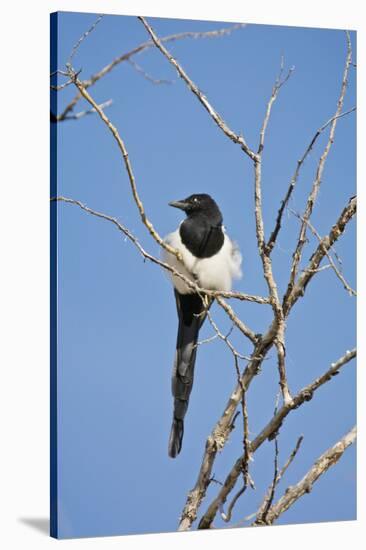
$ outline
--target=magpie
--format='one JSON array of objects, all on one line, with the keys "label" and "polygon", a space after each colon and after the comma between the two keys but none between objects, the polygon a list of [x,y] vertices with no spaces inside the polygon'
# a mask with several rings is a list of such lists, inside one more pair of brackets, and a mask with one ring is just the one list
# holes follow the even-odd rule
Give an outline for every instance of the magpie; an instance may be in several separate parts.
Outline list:
[{"label": "magpie", "polygon": [[[231,289],[232,279],[241,277],[241,255],[237,245],[230,240],[223,225],[223,218],[217,203],[207,194],[194,194],[183,200],[169,202],[170,206],[183,210],[187,216],[180,224],[178,229],[165,237],[164,241],[181,253],[182,261],[178,260],[176,256],[163,249],[162,259],[168,264],[203,289],[228,291]],[[198,335],[213,299],[206,295],[205,300],[176,275],[169,273],[174,289],[179,323],[174,364],[172,376],[172,392],[174,400],[173,420],[169,440],[168,455],[174,459],[181,451],[184,428],[184,420],[193,383]]]}]

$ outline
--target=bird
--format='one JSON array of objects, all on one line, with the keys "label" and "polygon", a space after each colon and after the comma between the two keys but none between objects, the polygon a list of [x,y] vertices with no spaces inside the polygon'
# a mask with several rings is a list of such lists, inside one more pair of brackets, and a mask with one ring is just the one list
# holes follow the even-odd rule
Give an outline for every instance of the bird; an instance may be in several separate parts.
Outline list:
[{"label": "bird", "polygon": [[[242,277],[241,268],[242,256],[236,243],[231,240],[226,233],[221,212],[215,200],[205,193],[191,195],[185,199],[169,202],[169,205],[183,211],[186,216],[175,231],[165,237],[164,242],[179,252],[181,259],[164,248],[162,252],[162,260],[177,271],[203,289],[217,291],[231,291],[233,279]],[[173,285],[178,317],[178,330],[172,378],[172,393],[174,400],[173,418],[169,440],[168,453],[173,459],[181,452],[184,430],[184,421],[193,384],[197,348],[198,336],[213,300],[209,295],[197,292],[186,284],[183,279],[171,272],[167,272]]]}]

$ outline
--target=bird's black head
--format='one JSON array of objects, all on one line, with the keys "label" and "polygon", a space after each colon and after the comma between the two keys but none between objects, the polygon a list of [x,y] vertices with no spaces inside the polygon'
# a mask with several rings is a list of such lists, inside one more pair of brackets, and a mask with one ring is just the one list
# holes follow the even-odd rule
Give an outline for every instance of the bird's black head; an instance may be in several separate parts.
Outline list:
[{"label": "bird's black head", "polygon": [[202,215],[209,219],[211,223],[217,225],[223,222],[222,215],[217,204],[209,194],[194,194],[182,200],[169,202],[169,205],[180,209],[184,211],[189,218],[197,215]]}]

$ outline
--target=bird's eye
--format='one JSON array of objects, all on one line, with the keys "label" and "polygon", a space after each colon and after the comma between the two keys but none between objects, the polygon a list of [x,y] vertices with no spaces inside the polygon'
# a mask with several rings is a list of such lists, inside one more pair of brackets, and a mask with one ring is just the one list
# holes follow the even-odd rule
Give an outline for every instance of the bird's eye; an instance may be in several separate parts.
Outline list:
[{"label": "bird's eye", "polygon": [[198,198],[195,197],[193,200],[194,203],[198,203]]}]

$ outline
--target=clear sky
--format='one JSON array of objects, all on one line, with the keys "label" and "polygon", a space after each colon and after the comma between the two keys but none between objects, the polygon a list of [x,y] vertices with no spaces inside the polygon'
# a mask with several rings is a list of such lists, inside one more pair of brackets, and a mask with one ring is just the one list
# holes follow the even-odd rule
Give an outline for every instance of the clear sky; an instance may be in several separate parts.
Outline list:
[{"label": "clear sky", "polygon": [[[177,326],[174,296],[167,277],[157,266],[143,262],[136,249],[109,223],[90,216],[73,205],[58,204],[58,367],[59,537],[77,537],[167,531],[175,531],[187,494],[195,483],[207,436],[220,416],[237,379],[231,357],[223,342],[216,341],[198,348],[194,388],[186,420],[182,453],[174,461],[166,455],[172,412],[170,384]],[[153,85],[129,64],[123,63],[89,90],[98,103],[114,99],[106,112],[125,141],[147,213],[162,236],[175,229],[183,216],[166,204],[195,192],[210,192],[221,208],[228,233],[238,242],[243,256],[243,279],[236,284],[237,291],[267,295],[256,246],[252,165],[243,153],[222,134],[161,53],[153,48],[134,58],[155,79],[175,80],[173,84]],[[250,25],[217,39],[181,40],[167,46],[230,126],[243,134],[250,146],[256,147],[265,109],[283,54],[286,68],[295,65],[294,74],[283,87],[273,109],[263,157],[263,210],[267,238],[298,160],[317,129],[335,113],[347,49],[344,31]],[[90,207],[119,218],[151,253],[158,255],[159,249],[140,222],[119,151],[109,131],[96,114],[58,124],[58,194],[80,200]],[[291,313],[287,326],[287,365],[290,388],[294,394],[355,345],[355,303],[330,269],[317,274]],[[279,487],[277,496],[304,475],[316,458],[351,428],[355,421],[355,363],[349,364],[311,400],[289,415],[279,435],[280,463],[285,463],[300,434],[304,434],[303,446]],[[332,469],[276,523],[292,523],[355,519],[356,515],[356,450],[352,446]],[[320,234],[326,234],[355,190],[355,113],[339,120],[334,144],[325,169],[321,190],[312,220]],[[148,38],[143,25],[134,17],[106,16],[80,46],[72,63],[84,79]],[[247,394],[251,437],[259,432],[273,413],[278,382],[275,354],[272,350]],[[265,442],[256,454],[250,470],[257,489],[246,493],[234,509],[233,524],[256,510],[273,476],[273,443]],[[281,294],[286,287],[291,259],[299,227],[297,219],[287,213],[273,258],[275,274]],[[62,70],[74,44],[96,19],[94,15],[65,13],[59,15],[58,67]],[[304,166],[290,207],[302,212],[327,137],[322,136]],[[336,246],[347,280],[355,288],[355,224],[353,220]],[[228,27],[229,23],[149,19],[159,36],[190,30],[197,31]],[[231,302],[240,317],[256,332],[264,331],[272,315],[268,306]],[[240,421],[214,466],[215,478],[223,481],[241,449]],[[352,66],[344,111],[355,106],[355,70]],[[59,113],[76,92],[71,85],[59,93]],[[211,311],[223,331],[231,327],[227,319],[215,305]],[[250,354],[250,346],[234,330],[233,339],[242,353]],[[303,256],[304,266],[318,242],[311,235]],[[204,512],[218,488],[212,483],[200,511]],[[206,323],[200,337],[212,336],[212,328]],[[76,112],[89,106],[80,100]],[[214,526],[227,526],[217,517]]]}]

